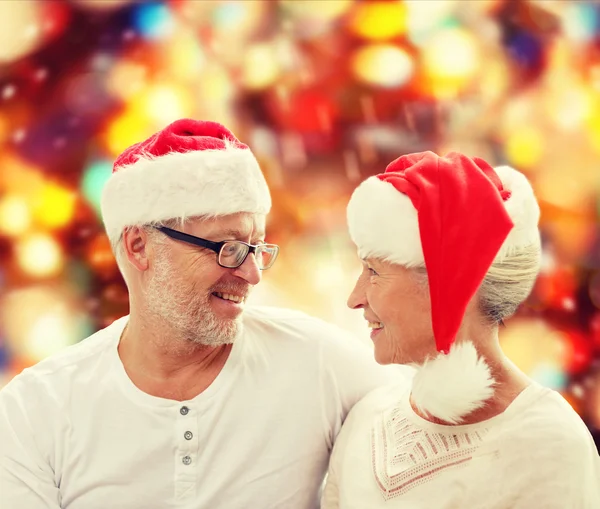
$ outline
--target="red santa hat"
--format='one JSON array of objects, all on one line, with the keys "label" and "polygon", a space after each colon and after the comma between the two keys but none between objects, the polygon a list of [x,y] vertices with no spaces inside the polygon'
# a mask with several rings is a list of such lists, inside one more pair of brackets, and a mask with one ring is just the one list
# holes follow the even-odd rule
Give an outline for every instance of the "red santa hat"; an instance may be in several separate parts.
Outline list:
[{"label": "red santa hat", "polygon": [[217,216],[243,212],[267,214],[271,206],[270,194],[264,177],[254,156],[248,147],[242,143],[224,126],[215,122],[180,119],[144,141],[129,147],[115,161],[112,174],[103,191],[101,203],[102,216],[109,238],[114,242],[121,236],[124,227],[151,223],[169,219],[196,216]]},{"label": "red santa hat", "polygon": [[526,246],[540,244],[538,226],[539,208],[530,184],[520,172],[505,166],[494,169],[483,160],[452,152],[442,158],[430,151],[403,156],[390,163],[384,173],[371,177],[359,185],[348,204],[348,220],[350,234],[362,258],[372,257],[409,267],[425,266],[428,275],[433,331],[439,356],[420,365],[413,383],[412,394],[414,402],[420,410],[448,422],[460,422],[461,418],[481,406],[492,396],[494,381],[484,360],[480,358],[471,342],[454,343],[468,303],[477,291],[492,263]]}]

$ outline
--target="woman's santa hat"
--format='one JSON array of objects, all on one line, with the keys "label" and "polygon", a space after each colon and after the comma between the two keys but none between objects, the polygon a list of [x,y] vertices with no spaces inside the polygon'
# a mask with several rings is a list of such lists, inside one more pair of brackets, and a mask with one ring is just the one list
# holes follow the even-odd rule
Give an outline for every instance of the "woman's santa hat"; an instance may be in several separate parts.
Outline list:
[{"label": "woman's santa hat", "polygon": [[108,236],[113,242],[119,239],[125,227],[152,223],[171,219],[198,216],[219,216],[242,212],[267,214],[270,210],[271,200],[266,182],[253,153],[220,123],[182,119],[174,122],[148,139],[127,149],[115,161],[112,174],[103,191],[101,203],[102,216]]},{"label": "woman's santa hat", "polygon": [[348,220],[350,234],[362,258],[372,257],[409,267],[425,266],[428,275],[433,331],[439,356],[421,365],[414,379],[412,393],[414,403],[421,410],[444,421],[454,423],[481,406],[492,396],[494,381],[484,360],[479,357],[473,344],[467,341],[453,345],[468,303],[477,291],[492,263],[501,260],[510,253],[531,245],[540,245],[538,226],[539,208],[530,184],[523,174],[506,166],[494,169],[483,160],[452,152],[442,158],[430,151],[402,156],[388,165],[384,173],[368,178],[354,192],[348,206]]}]

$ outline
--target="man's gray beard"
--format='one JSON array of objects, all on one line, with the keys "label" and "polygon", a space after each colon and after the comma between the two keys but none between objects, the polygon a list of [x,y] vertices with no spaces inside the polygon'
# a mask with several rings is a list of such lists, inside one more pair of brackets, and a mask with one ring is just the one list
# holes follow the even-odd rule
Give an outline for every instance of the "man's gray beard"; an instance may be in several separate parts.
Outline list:
[{"label": "man's gray beard", "polygon": [[195,291],[194,285],[187,282],[177,281],[175,272],[168,261],[163,258],[157,263],[152,277],[145,292],[145,301],[146,312],[151,316],[157,317],[170,328],[175,336],[197,344],[209,346],[218,346],[233,343],[241,331],[242,327],[241,317],[234,319],[221,319],[216,316],[211,308],[209,300],[210,296],[206,289],[202,291]]}]

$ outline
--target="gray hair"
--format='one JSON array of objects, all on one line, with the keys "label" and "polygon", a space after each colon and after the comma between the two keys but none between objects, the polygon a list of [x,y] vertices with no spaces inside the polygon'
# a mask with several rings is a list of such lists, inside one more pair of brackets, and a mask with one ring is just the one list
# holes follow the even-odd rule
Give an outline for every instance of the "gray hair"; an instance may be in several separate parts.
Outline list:
[{"label": "gray hair", "polygon": [[[488,271],[478,291],[479,299],[479,308],[485,320],[493,324],[498,324],[513,315],[517,309],[530,295],[540,270],[541,258],[541,249],[539,245],[534,244],[514,251],[500,259],[495,260]],[[427,288],[428,282],[426,268],[424,266],[411,269],[418,282]]]},{"label": "gray hair", "polygon": [[[165,226],[163,227],[178,228],[182,228],[186,222],[187,222],[193,218],[181,217],[182,218],[177,218],[159,221],[138,225],[138,227],[144,229],[148,234],[148,235],[153,237],[153,240],[156,245],[164,245],[167,239],[162,235],[154,235],[156,227]],[[116,260],[117,266],[123,277],[125,280],[124,265],[123,238],[123,232],[117,239],[110,239],[111,247]],[[123,229],[126,231],[134,227],[130,226]]]},{"label": "gray hair", "polygon": [[540,270],[541,258],[541,249],[539,245],[533,244],[506,255],[503,259],[495,261],[491,266],[479,289],[480,303],[480,309],[487,320],[493,323],[499,323],[513,315],[517,309],[530,295]]}]

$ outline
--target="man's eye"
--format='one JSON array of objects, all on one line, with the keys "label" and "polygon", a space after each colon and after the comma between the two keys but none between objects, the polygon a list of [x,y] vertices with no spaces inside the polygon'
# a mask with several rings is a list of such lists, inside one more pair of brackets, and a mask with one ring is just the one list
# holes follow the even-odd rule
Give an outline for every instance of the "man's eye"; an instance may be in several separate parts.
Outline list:
[{"label": "man's eye", "polygon": [[231,255],[235,253],[238,249],[238,246],[234,243],[228,243],[223,246],[223,253],[227,255]]},{"label": "man's eye", "polygon": [[368,271],[369,271],[371,275],[378,275],[378,274],[373,268],[369,267],[368,266]]}]

